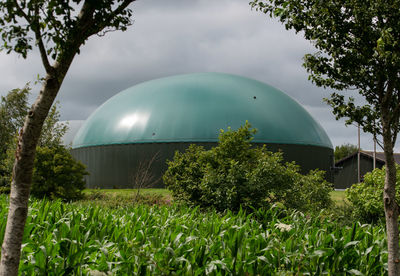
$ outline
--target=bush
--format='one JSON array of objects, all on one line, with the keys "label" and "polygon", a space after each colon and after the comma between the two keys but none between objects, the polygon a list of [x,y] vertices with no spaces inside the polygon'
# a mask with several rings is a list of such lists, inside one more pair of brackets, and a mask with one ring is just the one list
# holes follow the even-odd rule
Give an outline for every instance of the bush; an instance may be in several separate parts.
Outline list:
[{"label": "bush", "polygon": [[266,147],[252,147],[251,143],[252,137],[256,130],[252,129],[250,124],[246,122],[245,126],[240,128],[236,132],[229,129],[225,132],[221,130],[218,146],[206,151],[202,146],[192,145],[183,153],[176,152],[173,161],[168,161],[168,168],[163,177],[164,183],[172,192],[173,197],[179,201],[204,207],[213,207],[220,211],[228,209],[236,211],[241,207],[247,209],[264,207],[276,202],[281,202],[290,207],[294,206],[301,209],[326,206],[330,205],[329,189],[327,183],[323,181],[323,174],[319,172],[314,172],[304,177],[299,172],[299,167],[293,163],[284,163],[282,153],[274,153],[267,151]]},{"label": "bush", "polygon": [[[385,166],[381,169],[378,168],[364,175],[364,182],[352,185],[352,187],[346,190],[346,199],[352,204],[353,210],[353,215],[364,222],[375,222],[385,217],[383,201],[383,191],[385,179]],[[397,188],[400,184],[400,166],[397,166]],[[396,197],[400,199],[400,192],[398,188],[396,192]]]},{"label": "bush", "polygon": [[83,164],[75,160],[67,149],[61,145],[56,147],[38,147],[37,149],[33,174],[31,194],[38,198],[47,197],[52,199],[59,198],[66,200],[74,200],[82,197],[82,191],[85,187],[84,175],[88,175]]},{"label": "bush", "polygon": [[[68,149],[61,145],[50,147],[37,147],[34,165],[32,184],[31,191],[31,195],[38,198],[47,197],[52,199],[59,198],[66,200],[72,200],[82,198],[81,192],[85,187],[84,175],[88,175],[84,165],[73,158]],[[3,173],[0,177],[0,193],[9,193],[12,179],[12,169],[15,157],[15,150],[10,147],[7,152],[7,158],[0,163],[0,169]]]},{"label": "bush", "polygon": [[9,194],[10,192],[10,187],[8,186],[1,186],[0,184],[0,194]]},{"label": "bush", "polygon": [[[12,178],[12,174],[13,166],[15,159],[15,146],[11,147],[8,147],[8,148],[4,156],[4,159],[0,160],[0,194],[1,192],[5,193],[9,193],[10,189],[10,185]],[[17,141],[17,137],[15,136],[13,141],[13,145],[16,145]]]},{"label": "bush", "polygon": [[333,189],[331,183],[327,182],[324,178],[325,172],[318,170],[312,170],[306,175],[301,175],[300,173],[296,173],[296,179],[292,187],[287,191],[285,199],[285,205],[290,208],[296,209],[302,211],[318,211],[318,212],[322,209],[326,209],[330,208],[333,204],[330,193]]}]

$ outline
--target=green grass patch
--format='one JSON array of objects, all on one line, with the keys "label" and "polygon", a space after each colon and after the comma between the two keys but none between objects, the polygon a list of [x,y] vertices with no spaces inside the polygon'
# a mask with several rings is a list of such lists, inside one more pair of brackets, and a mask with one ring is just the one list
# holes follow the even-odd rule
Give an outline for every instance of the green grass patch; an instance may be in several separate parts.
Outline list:
[{"label": "green grass patch", "polygon": [[84,192],[84,199],[79,202],[79,203],[87,205],[96,205],[104,207],[112,207],[116,208],[121,207],[127,207],[140,204],[155,205],[153,204],[166,205],[164,204],[171,205],[172,197],[169,191],[165,189],[139,189],[141,190],[133,189],[85,189]]},{"label": "green grass patch", "polygon": [[[86,189],[83,191],[86,196],[91,194],[100,192],[109,195],[117,197],[119,196],[126,197],[133,196],[138,193],[136,189]],[[171,192],[167,189],[161,189],[148,188],[146,189],[141,189],[139,194],[146,195],[160,196],[167,200],[172,200],[172,196]],[[345,204],[345,191],[332,191],[331,196],[332,200],[337,204],[341,206]]]},{"label": "green grass patch", "polygon": [[331,193],[331,197],[334,202],[338,205],[342,206],[346,203],[345,192],[346,191],[332,191]]},{"label": "green grass patch", "polygon": [[[86,189],[83,191],[86,195],[91,193],[100,191],[106,193],[106,194],[123,195],[132,195],[137,193],[137,189]],[[140,189],[139,193],[144,194],[159,195],[167,197],[171,197],[171,194],[169,190],[160,188],[159,189],[153,188],[148,188],[144,189]]]}]

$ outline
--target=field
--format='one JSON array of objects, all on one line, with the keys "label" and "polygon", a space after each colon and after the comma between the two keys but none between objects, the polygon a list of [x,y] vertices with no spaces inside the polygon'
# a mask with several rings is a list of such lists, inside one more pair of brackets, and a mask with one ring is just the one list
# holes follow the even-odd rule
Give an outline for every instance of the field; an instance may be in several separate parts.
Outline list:
[{"label": "field", "polygon": [[[135,196],[138,190],[132,189],[104,189],[100,190],[96,189],[87,189],[83,191],[87,195],[98,193],[102,193],[112,198],[131,198]],[[172,201],[172,196],[169,190],[165,189],[142,189],[138,192],[143,195],[153,196],[157,197],[158,196],[166,200]],[[343,206],[345,202],[345,191],[332,191],[331,196],[332,200],[339,206]]]},{"label": "field", "polygon": [[[306,216],[297,212],[286,212],[276,207],[269,210],[259,210],[252,215],[227,213],[219,214],[212,211],[205,212],[197,209],[174,205],[151,206],[143,205],[116,207],[102,207],[88,203],[76,203],[68,204],[58,201],[32,200],[24,238],[20,271],[21,275],[88,275],[103,272],[103,275],[246,275],[386,275],[387,254],[383,226],[362,225],[356,222],[348,226],[341,226],[324,213],[314,216]],[[0,196],[0,216],[6,217],[7,196]],[[5,219],[0,222],[0,238],[4,235]]]},{"label": "field", "polygon": [[332,191],[331,193],[331,197],[333,201],[337,204],[341,206],[344,205],[345,201],[345,191]]},{"label": "field", "polygon": [[[83,191],[86,194],[90,194],[95,192],[99,192],[99,191],[107,194],[119,196],[122,195],[133,195],[137,193],[137,189],[100,189],[102,190],[96,189],[87,189]],[[160,195],[169,198],[171,197],[171,194],[169,190],[160,188],[160,189],[149,188],[147,189],[143,189],[139,190],[139,193],[144,194]]]}]

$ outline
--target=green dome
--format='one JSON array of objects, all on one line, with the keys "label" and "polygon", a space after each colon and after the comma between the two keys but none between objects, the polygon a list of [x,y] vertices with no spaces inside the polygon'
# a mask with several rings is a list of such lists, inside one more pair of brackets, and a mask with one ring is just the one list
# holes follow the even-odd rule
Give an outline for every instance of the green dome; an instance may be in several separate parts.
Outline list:
[{"label": "green dome", "polygon": [[238,76],[219,73],[201,73],[176,76],[153,80],[139,84],[125,90],[111,98],[102,105],[88,118],[75,137],[72,148],[116,144],[149,143],[182,142],[214,142],[218,140],[219,130],[228,128],[237,129],[248,120],[258,130],[253,141],[264,143],[293,144],[311,145],[332,148],[331,141],[323,129],[300,104],[282,92],[262,82]]}]

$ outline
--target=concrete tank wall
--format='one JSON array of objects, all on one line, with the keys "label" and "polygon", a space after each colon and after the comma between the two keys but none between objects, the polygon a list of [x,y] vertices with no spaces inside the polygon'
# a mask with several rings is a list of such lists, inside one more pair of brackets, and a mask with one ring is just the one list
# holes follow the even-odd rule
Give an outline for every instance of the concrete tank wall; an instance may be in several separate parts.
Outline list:
[{"label": "concrete tank wall", "polygon": [[[158,158],[153,164],[151,171],[157,181],[152,187],[164,187],[161,178],[167,167],[166,162],[167,159],[172,160],[176,150],[183,151],[192,143],[142,143],[140,144],[122,144],[102,146],[95,146],[72,149],[72,155],[78,160],[85,164],[90,175],[86,177],[86,182],[87,188],[133,188],[133,183],[132,178],[136,172],[141,162],[149,160],[157,154]],[[333,182],[331,168],[333,164],[333,150],[325,147],[301,145],[289,144],[269,144],[266,149],[273,151],[282,150],[286,161],[294,161],[301,166],[302,172],[306,173],[310,170],[318,168],[322,170],[326,171],[326,180]],[[195,143],[203,146],[208,149],[217,144],[215,143]]]}]

